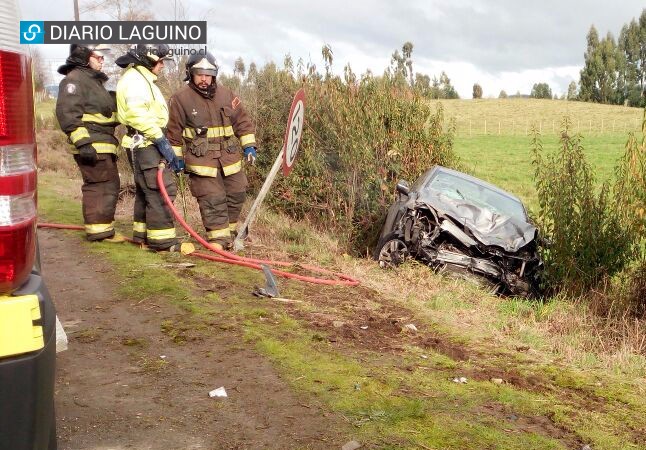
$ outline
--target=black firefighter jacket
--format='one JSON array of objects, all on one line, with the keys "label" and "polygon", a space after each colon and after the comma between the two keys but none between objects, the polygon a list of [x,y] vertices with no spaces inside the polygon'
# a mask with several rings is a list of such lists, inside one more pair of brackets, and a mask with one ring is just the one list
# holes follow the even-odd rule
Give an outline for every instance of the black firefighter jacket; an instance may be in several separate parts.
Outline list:
[{"label": "black firefighter jacket", "polygon": [[67,75],[59,84],[59,92],[56,107],[56,115],[61,128],[68,136],[74,147],[71,153],[78,153],[78,149],[83,145],[90,144],[100,153],[115,153],[118,142],[114,135],[115,128],[118,124],[116,113],[116,101],[113,95],[105,89],[103,84],[108,78],[104,73],[87,67],[64,65],[58,71]]}]

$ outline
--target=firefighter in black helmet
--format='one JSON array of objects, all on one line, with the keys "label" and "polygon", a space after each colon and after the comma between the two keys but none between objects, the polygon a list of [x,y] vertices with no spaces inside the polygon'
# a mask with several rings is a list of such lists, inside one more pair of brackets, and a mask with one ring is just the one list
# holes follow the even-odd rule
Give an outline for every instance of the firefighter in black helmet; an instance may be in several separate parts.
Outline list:
[{"label": "firefighter in black helmet", "polygon": [[164,44],[138,44],[116,60],[117,65],[127,69],[118,82],[117,93],[118,118],[128,129],[121,143],[128,153],[133,170],[136,186],[133,225],[133,237],[135,241],[144,244],[157,251],[172,251],[183,250],[178,241],[171,211],[162,198],[157,182],[157,171],[160,161],[166,160],[168,166],[163,174],[164,186],[172,200],[177,192],[173,171],[177,173],[184,169],[180,154],[175,154],[168,140],[164,135],[168,119],[168,110],[165,99],[156,84],[157,78],[164,66],[164,60],[170,59],[168,46]]},{"label": "firefighter in black helmet", "polygon": [[114,233],[114,217],[120,183],[116,163],[117,157],[116,152],[118,142],[114,135],[115,128],[118,124],[116,113],[116,102],[113,95],[105,89],[104,84],[109,78],[102,71],[105,55],[110,49],[104,45],[86,45],[72,44],[65,64],[59,67],[58,72],[66,76],[59,85],[59,92],[56,105],[56,115],[62,129],[68,136],[73,145],[72,152],[82,175],[83,213],[87,240],[93,241],[103,240],[122,243],[123,237]]},{"label": "firefighter in black helmet", "polygon": [[183,151],[186,165],[186,171],[189,175],[191,193],[197,198],[208,241],[224,248],[230,248],[236,233],[240,212],[246,196],[247,179],[242,168],[243,153],[246,161],[252,165],[256,158],[255,126],[238,97],[229,89],[216,83],[218,67],[212,54],[199,53],[190,57],[186,65],[186,86],[177,91],[170,99],[170,117],[168,125],[168,139],[177,151]]}]

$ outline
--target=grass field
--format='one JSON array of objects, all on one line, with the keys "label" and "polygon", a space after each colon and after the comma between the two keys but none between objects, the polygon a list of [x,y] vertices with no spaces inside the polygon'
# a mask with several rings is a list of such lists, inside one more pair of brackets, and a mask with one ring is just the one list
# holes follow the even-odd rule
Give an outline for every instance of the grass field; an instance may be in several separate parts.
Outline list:
[{"label": "grass field", "polygon": [[[646,389],[643,326],[637,322],[626,323],[630,333],[616,333],[615,323],[606,324],[577,303],[559,297],[545,303],[490,296],[468,283],[446,279],[417,264],[408,264],[395,271],[382,271],[372,261],[344,256],[333,236],[264,210],[257,221],[248,255],[320,264],[363,280],[363,288],[322,287],[279,280],[282,295],[300,302],[287,304],[255,299],[249,292],[263,280],[258,274],[241,268],[198,262],[195,269],[179,272],[161,267],[164,283],[159,283],[159,272],[144,271],[145,276],[134,278],[130,274],[149,263],[162,267],[166,256],[141,252],[129,246],[88,245],[88,250],[114,264],[123,275],[120,292],[126,299],[153,296],[182,306],[204,330],[216,330],[219,323],[239,330],[246,341],[269,358],[294,389],[344,418],[355,434],[368,448],[399,449],[418,448],[449,449],[494,448],[517,449],[578,449],[589,443],[594,449],[646,449],[646,408],[642,399]],[[530,137],[510,136],[459,136],[454,147],[470,171],[519,195],[531,203],[535,200],[529,151]],[[39,183],[39,207],[44,220],[80,224],[80,185],[74,164],[64,150],[64,140],[42,133],[38,136],[41,153]],[[586,138],[585,142],[592,164],[608,176],[626,140],[623,132]],[[132,207],[121,201],[116,224],[122,232],[129,233]],[[202,290],[191,291],[191,287],[228,286],[205,296]],[[545,137],[545,149],[557,148],[557,137]],[[402,327],[411,322],[419,330],[412,333]],[[469,380],[463,384],[452,381],[463,376]]]},{"label": "grass field", "polygon": [[[288,304],[256,299],[249,292],[262,281],[260,275],[248,269],[196,261],[197,267],[180,271],[164,268],[167,262],[178,260],[172,255],[150,254],[128,245],[82,244],[93,256],[114,264],[119,273],[119,293],[126,299],[154,298],[156,302],[171,302],[187,312],[186,321],[202,333],[218,333],[221,325],[239,330],[243,340],[270,359],[279,373],[308,401],[313,401],[347,421],[349,430],[337,431],[350,434],[371,449],[441,449],[454,450],[492,448],[549,450],[581,448],[588,443],[595,449],[645,449],[646,411],[643,403],[645,358],[620,351],[609,366],[590,346],[592,337],[583,316],[578,315],[575,323],[569,315],[578,312],[572,304],[556,301],[545,304],[490,296],[467,284],[441,278],[419,265],[406,265],[396,272],[383,271],[370,261],[348,258],[338,255],[319,232],[264,211],[254,232],[254,251],[269,252],[268,256],[322,263],[362,279],[363,288],[322,287],[278,279],[282,295],[299,303]],[[39,206],[44,220],[80,224],[79,182],[48,171],[40,175]],[[308,247],[308,254],[279,255],[293,239]],[[117,226],[125,232],[129,224],[129,213],[119,216]],[[408,332],[401,327],[411,322],[419,331]],[[466,377],[467,383],[455,383],[455,377]],[[213,292],[205,295],[207,287],[214,286]],[[288,232],[297,227],[298,236]],[[157,270],[140,270],[153,265]],[[178,342],[176,351],[185,351]]]},{"label": "grass field", "polygon": [[491,135],[513,135],[526,136],[534,125],[545,134],[558,131],[561,122],[566,115],[571,118],[574,130],[586,134],[623,133],[640,129],[643,112],[640,108],[635,108],[612,105],[604,105],[581,102],[553,100],[525,99],[480,99],[476,100],[431,100],[432,105],[442,104],[447,118],[455,118],[458,136]]},{"label": "grass field", "polygon": [[[519,196],[531,210],[537,207],[537,200],[534,179],[534,170],[531,163],[531,137],[505,135],[501,136],[482,135],[478,136],[458,136],[454,145],[454,149],[461,159],[467,170],[474,175],[499,186]],[[584,135],[583,145],[589,162],[594,170],[599,184],[612,178],[615,165],[618,159],[623,154],[628,135],[623,133],[608,133],[588,136]],[[556,152],[559,148],[559,138],[554,134],[550,133],[542,136],[544,152]]]},{"label": "grass field", "polygon": [[640,132],[644,111],[639,108],[555,100],[521,99],[480,99],[476,100],[431,100],[431,106],[443,105],[446,119],[456,120],[457,130],[454,148],[467,171],[478,177],[497,185],[519,196],[531,210],[538,207],[531,163],[531,130],[534,125],[541,133],[544,151],[555,152],[559,150],[559,135],[565,115],[570,118],[573,133],[579,132],[584,138],[583,145],[599,185],[612,177],[617,160],[623,154],[629,131]]},{"label": "grass field", "polygon": [[[531,135],[524,134],[526,124],[530,133],[532,125],[544,124],[541,134],[545,151],[559,151],[559,131],[564,115],[569,115],[572,121],[573,131],[580,125],[580,131],[584,138],[583,144],[599,184],[611,178],[618,158],[622,155],[629,131],[640,129],[643,110],[639,108],[566,101],[527,99],[480,99],[476,100],[435,100],[430,103],[435,106],[440,102],[445,110],[446,118],[454,118],[458,125],[454,148],[466,168],[471,174],[497,185],[519,196],[531,211],[537,207],[537,200],[533,177],[534,171],[531,164]],[[36,117],[48,125],[54,121],[55,99],[50,99],[36,104]],[[488,133],[484,134],[483,119],[489,124]],[[472,133],[468,129],[468,122],[472,120]],[[604,133],[600,132],[602,121],[604,125]],[[498,136],[498,123],[502,125]],[[611,132],[614,124],[615,132]]]}]

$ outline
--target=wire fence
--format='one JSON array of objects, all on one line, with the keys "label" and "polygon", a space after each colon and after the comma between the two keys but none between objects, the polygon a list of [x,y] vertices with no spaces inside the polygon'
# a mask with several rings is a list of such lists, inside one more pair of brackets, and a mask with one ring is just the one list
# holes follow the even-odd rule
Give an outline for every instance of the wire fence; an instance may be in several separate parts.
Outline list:
[{"label": "wire fence", "polygon": [[[561,120],[549,120],[514,119],[506,120],[491,120],[478,118],[480,119],[458,119],[455,123],[455,130],[457,135],[462,136],[505,135],[530,135],[534,126],[541,134],[558,133],[562,127]],[[641,131],[641,118],[636,117],[632,118],[616,118],[572,119],[572,132],[586,134],[600,134],[636,132]]]}]

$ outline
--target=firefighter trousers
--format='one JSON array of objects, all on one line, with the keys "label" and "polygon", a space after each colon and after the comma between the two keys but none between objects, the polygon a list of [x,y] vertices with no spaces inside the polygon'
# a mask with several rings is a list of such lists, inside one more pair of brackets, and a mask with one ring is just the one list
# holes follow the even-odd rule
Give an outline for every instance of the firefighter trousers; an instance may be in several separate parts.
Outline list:
[{"label": "firefighter trousers", "polygon": [[207,241],[222,244],[225,248],[230,246],[236,234],[237,224],[246,196],[247,179],[243,170],[225,177],[221,169],[219,169],[216,177],[201,176],[193,173],[189,173],[191,194],[197,199],[203,223],[206,230]]},{"label": "firefighter trousers", "polygon": [[[127,151],[128,156],[133,172],[135,183],[135,199],[133,215],[133,238],[136,242],[145,243],[152,249],[157,251],[166,250],[178,243],[172,214],[170,209],[166,204],[159,190],[157,180],[158,164],[163,158],[154,145]],[[177,191],[175,180],[171,169],[165,168],[163,175],[164,186],[171,200],[175,198]]]},{"label": "firefighter trousers", "polygon": [[116,154],[98,154],[96,164],[90,165],[81,163],[79,156],[73,155],[83,178],[82,193],[82,209],[86,233],[86,238],[90,241],[96,241],[112,237],[115,233],[114,226],[114,218],[120,185],[119,176],[116,163]]}]

